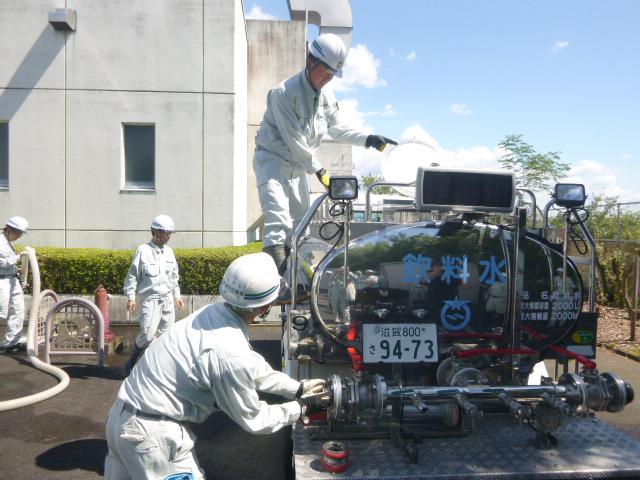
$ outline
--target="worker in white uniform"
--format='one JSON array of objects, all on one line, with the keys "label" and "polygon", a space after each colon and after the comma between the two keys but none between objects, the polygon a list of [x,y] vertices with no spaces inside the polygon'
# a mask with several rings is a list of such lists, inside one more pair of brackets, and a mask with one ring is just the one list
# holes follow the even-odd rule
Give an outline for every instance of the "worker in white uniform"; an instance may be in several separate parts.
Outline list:
[{"label": "worker in white uniform", "polygon": [[22,333],[24,321],[24,298],[17,268],[20,257],[16,252],[11,243],[27,233],[28,222],[25,218],[18,216],[13,216],[7,220],[0,239],[0,318],[6,322],[5,338],[2,347],[7,354],[23,348]]},{"label": "worker in white uniform", "polygon": [[356,284],[357,276],[349,270],[347,270],[346,277],[346,288],[345,285],[345,271],[344,267],[340,267],[333,275],[330,285],[329,292],[334,318],[336,322],[340,322],[347,326],[350,325],[350,309],[356,298]]},{"label": "worker in white uniform", "polygon": [[554,292],[560,295],[564,295],[569,296],[576,291],[576,286],[575,284],[569,275],[567,275],[566,280],[566,290],[565,292],[563,280],[564,271],[563,267],[558,267],[556,270],[556,274],[553,279],[553,284]]},{"label": "worker in white uniform", "polygon": [[[271,258],[264,253],[254,253],[236,259],[226,270],[220,288],[224,302],[205,306],[170,328],[167,333],[152,343],[121,387],[107,418],[106,435],[109,449],[105,465],[105,478],[110,480],[131,479],[163,479],[172,474],[190,474],[196,479],[204,478],[193,451],[195,437],[186,422],[202,422],[215,412],[222,411],[245,430],[255,434],[268,434],[296,422],[302,415],[306,416],[326,410],[325,381],[320,379],[298,381],[281,372],[273,370],[262,356],[253,350],[248,342],[249,324],[266,315],[279,290],[280,277]],[[268,404],[259,399],[257,391],[267,392],[295,400],[280,404]]]},{"label": "worker in white uniform", "polygon": [[262,210],[265,217],[263,237],[263,250],[272,256],[281,275],[286,271],[286,265],[293,230],[309,208],[309,192],[306,175],[314,173],[325,187],[329,186],[329,175],[316,157],[316,152],[324,135],[328,133],[336,142],[357,146],[373,147],[381,151],[389,144],[397,145],[395,141],[379,135],[369,135],[343,124],[335,97],[326,85],[336,76],[340,77],[343,65],[347,56],[347,49],[339,37],[333,34],[322,34],[310,43],[305,69],[281,83],[270,91],[267,98],[267,108],[256,137],[256,148],[253,162]]},{"label": "worker in white uniform", "polygon": [[[165,332],[175,321],[174,301],[179,310],[185,307],[180,294],[179,283],[179,270],[173,250],[167,244],[175,228],[173,220],[168,215],[158,215],[151,223],[152,240],[138,247],[124,282],[124,292],[128,297],[127,310],[132,313],[139,303],[139,314],[140,332],[136,339],[132,352],[125,366],[125,374],[128,375],[137,360],[151,342]],[[135,302],[138,296],[139,302]]]}]

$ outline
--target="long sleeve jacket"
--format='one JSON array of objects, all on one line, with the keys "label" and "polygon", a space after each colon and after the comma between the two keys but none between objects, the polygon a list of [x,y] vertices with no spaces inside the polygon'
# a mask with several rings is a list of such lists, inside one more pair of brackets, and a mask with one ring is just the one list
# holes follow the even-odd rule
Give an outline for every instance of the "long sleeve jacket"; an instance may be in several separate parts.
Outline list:
[{"label": "long sleeve jacket", "polygon": [[124,292],[130,300],[135,300],[136,294],[144,299],[164,296],[170,293],[176,298],[180,297],[178,265],[172,249],[166,245],[161,249],[151,241],[138,247],[124,281]]},{"label": "long sleeve jacket", "polygon": [[17,273],[17,264],[20,258],[20,257],[15,251],[13,247],[4,234],[0,234],[0,275],[12,275]]},{"label": "long sleeve jacket", "polygon": [[320,144],[323,136],[328,133],[336,142],[359,146],[364,146],[368,135],[346,125],[342,121],[338,105],[333,93],[327,86],[318,92],[314,90],[306,77],[305,70],[278,85],[269,92],[267,99],[267,109],[256,137],[256,145],[258,149],[263,149],[309,174],[317,171],[323,167],[315,156],[315,151]]},{"label": "long sleeve jacket", "polygon": [[257,391],[270,392],[293,400],[301,384],[280,371],[273,370],[262,356],[253,351],[248,341],[248,327],[245,321],[222,303],[207,305],[174,325],[163,335],[152,343],[138,364],[120,388],[118,397],[143,412],[168,416],[178,421],[203,422],[212,412],[223,411],[244,429],[254,433],[269,433],[296,422],[300,414],[300,405],[292,401],[277,405],[270,405],[259,399]]}]

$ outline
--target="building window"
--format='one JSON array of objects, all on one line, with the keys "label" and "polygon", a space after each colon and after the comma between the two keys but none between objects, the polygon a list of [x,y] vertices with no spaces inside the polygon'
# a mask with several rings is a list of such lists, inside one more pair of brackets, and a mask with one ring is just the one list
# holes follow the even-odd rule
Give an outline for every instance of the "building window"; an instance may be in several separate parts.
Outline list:
[{"label": "building window", "polygon": [[155,189],[155,125],[123,124],[124,154],[124,189],[131,190],[151,190]]},{"label": "building window", "polygon": [[9,188],[9,144],[8,127],[8,123],[4,123],[0,122],[0,188]]}]

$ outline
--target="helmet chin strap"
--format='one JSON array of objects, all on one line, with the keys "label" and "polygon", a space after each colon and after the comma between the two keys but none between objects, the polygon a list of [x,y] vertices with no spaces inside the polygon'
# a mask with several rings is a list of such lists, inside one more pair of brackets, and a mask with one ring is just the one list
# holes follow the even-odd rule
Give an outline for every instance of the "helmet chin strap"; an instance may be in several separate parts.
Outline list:
[{"label": "helmet chin strap", "polygon": [[320,67],[321,63],[321,61],[312,59],[309,59],[305,68],[305,76],[307,80],[313,89],[313,90],[317,92],[319,90],[315,88],[315,87],[311,81],[310,74],[313,71]]},{"label": "helmet chin strap", "polygon": [[263,321],[267,317],[269,313],[271,308],[271,304],[268,304],[268,306],[264,306],[247,309],[242,308],[231,304],[225,301],[225,306],[230,310],[240,316],[244,319],[248,321],[255,321],[256,317]]},{"label": "helmet chin strap", "polygon": [[[269,304],[262,314],[259,314],[258,316],[261,321],[264,321],[269,314],[272,306],[272,304]],[[263,308],[265,307],[260,307]]]}]

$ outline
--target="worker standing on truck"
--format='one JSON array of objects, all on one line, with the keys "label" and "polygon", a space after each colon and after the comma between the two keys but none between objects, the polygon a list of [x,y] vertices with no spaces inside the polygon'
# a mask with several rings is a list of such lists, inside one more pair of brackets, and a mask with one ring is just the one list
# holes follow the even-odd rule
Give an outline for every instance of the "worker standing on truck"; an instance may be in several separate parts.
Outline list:
[{"label": "worker standing on truck", "polygon": [[25,344],[21,341],[24,321],[24,296],[18,273],[17,267],[20,257],[16,252],[11,243],[27,233],[28,222],[25,218],[18,216],[13,216],[7,220],[0,239],[0,319],[6,320],[6,328],[5,337],[2,347],[7,354],[22,348]]},{"label": "worker standing on truck", "polygon": [[[106,435],[109,449],[105,465],[105,479],[160,479],[172,474],[184,474],[196,479],[204,478],[193,451],[196,438],[186,422],[202,422],[215,412],[222,411],[247,431],[257,434],[271,433],[296,422],[301,415],[306,416],[326,410],[323,379],[297,381],[282,372],[273,370],[262,356],[253,350],[248,341],[249,325],[260,317],[266,316],[279,291],[280,277],[271,258],[266,253],[255,253],[238,258],[228,266],[219,288],[224,302],[205,306],[173,326],[162,336],[151,344],[143,357],[123,383],[107,418]],[[257,391],[280,395],[293,400],[285,403],[270,405],[259,399]]]},{"label": "worker standing on truck", "polygon": [[173,220],[168,215],[158,215],[150,225],[152,238],[149,242],[138,247],[124,282],[124,292],[128,297],[127,308],[128,312],[133,312],[137,305],[135,296],[139,296],[139,314],[140,332],[136,338],[133,350],[125,366],[125,374],[128,375],[139,357],[153,340],[165,332],[175,322],[175,314],[174,303],[180,310],[185,306],[180,294],[178,265],[172,249],[167,244],[175,228]]},{"label": "worker standing on truck", "polygon": [[335,97],[326,85],[336,76],[341,77],[342,68],[347,56],[347,50],[341,39],[333,34],[322,34],[310,43],[305,68],[299,73],[281,83],[270,91],[267,98],[267,108],[256,137],[256,147],[253,162],[262,210],[265,217],[263,239],[264,251],[272,256],[281,275],[286,271],[286,262],[289,254],[292,231],[309,208],[309,193],[306,174],[314,174],[325,187],[329,186],[329,175],[316,157],[316,152],[324,135],[328,133],[336,142],[358,146],[373,147],[381,151],[389,144],[398,144],[394,141],[380,135],[370,135],[343,124]]}]

